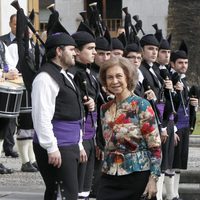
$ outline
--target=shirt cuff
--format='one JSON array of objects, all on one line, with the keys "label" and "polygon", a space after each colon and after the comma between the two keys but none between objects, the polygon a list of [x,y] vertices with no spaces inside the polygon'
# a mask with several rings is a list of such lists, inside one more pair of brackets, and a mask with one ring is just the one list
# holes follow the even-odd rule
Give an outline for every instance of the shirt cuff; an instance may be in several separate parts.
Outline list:
[{"label": "shirt cuff", "polygon": [[84,149],[83,144],[81,143],[77,144],[79,145],[79,149],[80,151]]},{"label": "shirt cuff", "polygon": [[59,150],[57,144],[53,144],[52,147],[47,148],[47,152],[50,153],[51,153],[55,152]]},{"label": "shirt cuff", "polygon": [[167,127],[163,128],[161,128],[162,133],[163,132],[167,130]]},{"label": "shirt cuff", "polygon": [[178,127],[174,126],[174,133],[176,133],[178,129],[176,128]]}]

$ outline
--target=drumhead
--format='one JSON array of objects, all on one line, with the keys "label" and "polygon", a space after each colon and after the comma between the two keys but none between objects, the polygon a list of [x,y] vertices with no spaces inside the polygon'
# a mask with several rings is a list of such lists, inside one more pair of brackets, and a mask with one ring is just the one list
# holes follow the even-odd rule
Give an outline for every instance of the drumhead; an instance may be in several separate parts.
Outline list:
[{"label": "drumhead", "polygon": [[9,82],[10,81],[3,81],[5,82],[0,82],[0,92],[7,93],[23,93],[23,91],[25,88],[23,86]]}]

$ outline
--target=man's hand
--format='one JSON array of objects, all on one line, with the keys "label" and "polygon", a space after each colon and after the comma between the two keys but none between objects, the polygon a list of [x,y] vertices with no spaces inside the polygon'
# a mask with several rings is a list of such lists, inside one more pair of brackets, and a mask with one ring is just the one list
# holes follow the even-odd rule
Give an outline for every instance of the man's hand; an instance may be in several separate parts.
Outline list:
[{"label": "man's hand", "polygon": [[165,88],[169,90],[173,90],[173,84],[171,80],[164,80]]},{"label": "man's hand", "polygon": [[191,97],[190,100],[190,104],[195,107],[198,106],[198,99],[193,97]]},{"label": "man's hand", "polygon": [[149,90],[148,90],[144,93],[147,97],[148,100],[155,100],[156,98],[156,96],[153,90],[151,89]]},{"label": "man's hand", "polygon": [[166,143],[166,142],[168,138],[167,130],[163,130],[161,133],[161,140],[163,144]]},{"label": "man's hand", "polygon": [[61,166],[62,161],[60,152],[58,149],[57,151],[50,153],[48,153],[48,163],[53,165],[55,167],[60,168]]},{"label": "man's hand", "polygon": [[175,86],[174,85],[175,90],[182,91],[183,91],[183,83],[179,82],[177,82]]},{"label": "man's hand", "polygon": [[177,133],[174,133],[174,145],[177,146],[179,141],[180,141],[180,139]]},{"label": "man's hand", "polygon": [[85,96],[83,97],[84,105],[87,106],[89,112],[90,111],[94,111],[95,109],[95,102],[94,101],[90,96],[88,101],[87,96]]},{"label": "man's hand", "polygon": [[80,151],[80,162],[82,163],[87,162],[87,155],[84,149],[83,149],[81,150]]},{"label": "man's hand", "polygon": [[13,80],[18,78],[19,76],[18,70],[16,69],[12,69],[14,70],[11,70],[7,73],[5,73],[5,78],[9,80]]}]

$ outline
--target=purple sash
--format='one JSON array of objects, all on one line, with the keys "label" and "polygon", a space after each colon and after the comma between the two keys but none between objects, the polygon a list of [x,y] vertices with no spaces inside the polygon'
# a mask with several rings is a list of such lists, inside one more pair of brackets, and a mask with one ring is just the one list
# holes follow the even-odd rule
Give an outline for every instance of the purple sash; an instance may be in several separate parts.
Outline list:
[{"label": "purple sash", "polygon": [[[78,144],[80,137],[81,124],[81,120],[79,121],[73,121],[55,120],[56,119],[52,120],[53,127],[53,131],[55,136],[57,139],[58,146],[68,146],[74,144]],[[37,135],[37,133],[35,133],[34,136],[34,142],[39,143]]]},{"label": "purple sash", "polygon": [[[156,104],[156,105],[160,113],[161,118],[163,119],[163,116],[165,104],[163,103],[160,103]],[[172,113],[169,117],[170,118],[168,119],[173,121],[174,119],[174,117]]]},{"label": "purple sash", "polygon": [[163,103],[157,103],[156,105],[160,113],[161,118],[162,118],[164,110],[164,108],[165,104]]},{"label": "purple sash", "polygon": [[94,120],[94,124],[95,126],[92,126],[92,122],[90,113],[89,112],[85,123],[85,130],[83,134],[83,138],[84,140],[88,140],[93,138],[96,132],[96,127],[97,116],[97,112],[92,112],[93,120]]},{"label": "purple sash", "polygon": [[[177,128],[179,129],[184,128],[188,128],[189,126],[189,116],[185,116],[184,112],[183,107],[184,106],[180,105],[177,113],[178,115],[178,120],[176,124]],[[189,111],[186,106],[187,113],[189,114]]]}]

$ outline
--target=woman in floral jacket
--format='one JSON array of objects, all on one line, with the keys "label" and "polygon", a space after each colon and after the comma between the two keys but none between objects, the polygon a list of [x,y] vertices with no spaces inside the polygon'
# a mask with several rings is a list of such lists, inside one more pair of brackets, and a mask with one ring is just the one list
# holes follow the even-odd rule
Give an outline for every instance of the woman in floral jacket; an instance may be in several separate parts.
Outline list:
[{"label": "woman in floral jacket", "polygon": [[161,144],[159,133],[153,110],[149,102],[133,93],[137,80],[137,72],[126,58],[114,58],[105,62],[100,71],[100,78],[103,86],[111,93],[115,95],[115,99],[102,106],[101,111],[102,132],[105,144],[104,151],[104,158],[102,172],[101,182],[97,198],[97,200],[138,200],[142,197],[146,197],[149,199],[153,199],[156,194],[156,183],[157,179],[160,174],[161,152],[160,144]]}]

